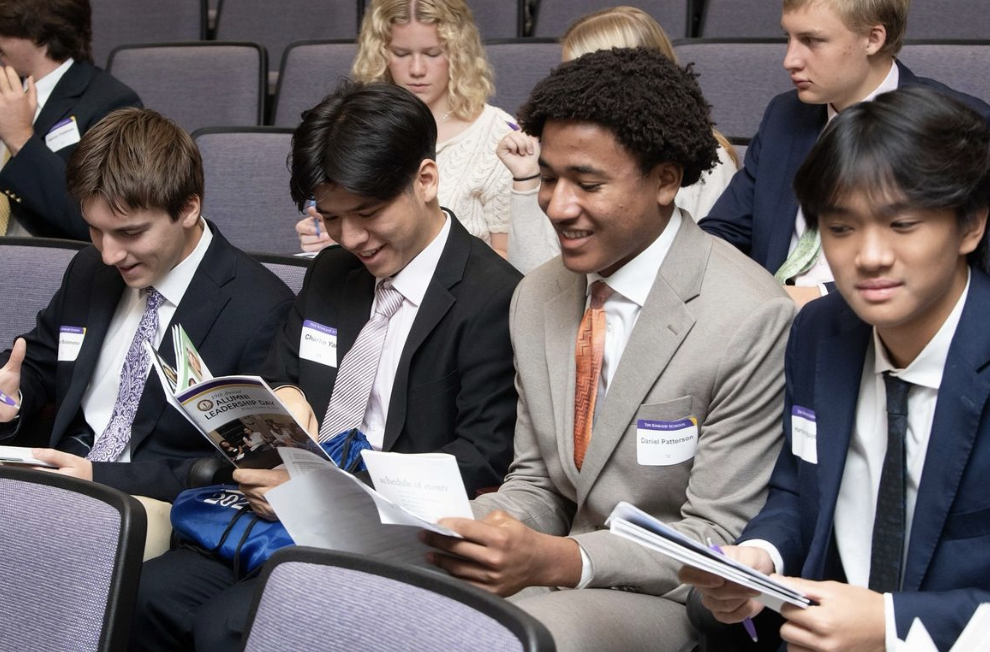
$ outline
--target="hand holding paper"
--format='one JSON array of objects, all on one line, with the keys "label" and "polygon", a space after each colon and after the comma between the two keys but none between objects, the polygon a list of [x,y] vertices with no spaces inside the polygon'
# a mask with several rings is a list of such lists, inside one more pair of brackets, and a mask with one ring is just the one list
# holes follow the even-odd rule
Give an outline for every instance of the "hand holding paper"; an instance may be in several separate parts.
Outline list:
[{"label": "hand holding paper", "polygon": [[455,530],[463,539],[456,539],[429,532],[422,533],[422,540],[441,552],[429,555],[428,560],[452,575],[501,596],[510,596],[529,586],[576,586],[580,580],[582,564],[579,546],[573,539],[548,535],[535,531],[502,511],[496,511],[489,514],[481,521],[461,519],[442,519],[440,525]]},{"label": "hand holding paper", "polygon": [[[760,591],[729,581],[720,575],[685,564],[678,573],[679,579],[686,584],[694,585],[702,597],[702,604],[711,611],[717,620],[724,623],[736,623],[756,616],[765,606],[755,599]],[[768,553],[760,548],[733,546],[723,546],[720,551],[727,557],[765,574],[773,573],[773,564]]]}]

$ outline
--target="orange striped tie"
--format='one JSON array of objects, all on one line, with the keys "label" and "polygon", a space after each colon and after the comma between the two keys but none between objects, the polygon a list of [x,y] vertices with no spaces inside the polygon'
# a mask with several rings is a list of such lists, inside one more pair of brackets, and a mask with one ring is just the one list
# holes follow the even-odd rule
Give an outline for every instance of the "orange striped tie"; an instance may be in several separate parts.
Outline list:
[{"label": "orange striped tie", "polygon": [[591,438],[593,419],[604,352],[606,328],[606,318],[603,306],[613,291],[603,280],[592,283],[590,304],[583,317],[578,332],[576,346],[576,380],[574,426],[574,465],[580,470]]}]

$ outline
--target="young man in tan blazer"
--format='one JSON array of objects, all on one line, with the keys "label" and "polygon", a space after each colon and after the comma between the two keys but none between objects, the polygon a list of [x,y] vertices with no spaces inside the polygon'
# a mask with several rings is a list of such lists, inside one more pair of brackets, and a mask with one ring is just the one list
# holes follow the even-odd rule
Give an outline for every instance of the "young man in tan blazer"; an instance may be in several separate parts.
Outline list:
[{"label": "young man in tan blazer", "polygon": [[705,234],[673,205],[677,188],[693,183],[717,158],[708,109],[692,74],[657,54],[639,50],[596,51],[558,68],[535,88],[520,117],[524,130],[542,139],[540,203],[561,239],[561,255],[528,275],[515,292],[510,319],[520,398],[513,465],[502,488],[475,501],[478,520],[445,519],[464,539],[423,535],[437,549],[430,560],[454,575],[506,597],[536,586],[512,599],[547,625],[561,650],[676,650],[695,637],[682,606],[687,591],[677,579],[678,564],[605,531],[604,522],[618,501],[629,501],[695,539],[729,542],[763,504],[768,476],[781,438],[780,411],[783,400],[783,355],[794,306],[768,273],[727,244]]}]

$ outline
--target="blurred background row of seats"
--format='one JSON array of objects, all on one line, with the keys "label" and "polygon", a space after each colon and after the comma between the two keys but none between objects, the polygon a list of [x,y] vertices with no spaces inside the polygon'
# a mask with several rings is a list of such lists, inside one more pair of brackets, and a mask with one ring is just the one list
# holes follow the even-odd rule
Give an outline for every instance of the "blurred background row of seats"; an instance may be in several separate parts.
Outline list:
[{"label": "blurred background row of seats", "polygon": [[[289,42],[318,39],[353,39],[357,34],[366,0],[124,0],[92,0],[94,57],[97,64],[104,67],[113,48],[125,44],[211,40],[256,42],[267,49],[273,75]],[[695,38],[780,38],[780,2],[776,0],[632,0],[626,3],[643,9],[657,19],[672,39]],[[559,38],[574,19],[607,5],[600,0],[469,0],[483,39],[526,37]],[[907,35],[908,39],[983,39],[990,33],[990,17],[985,0],[913,0]]]}]

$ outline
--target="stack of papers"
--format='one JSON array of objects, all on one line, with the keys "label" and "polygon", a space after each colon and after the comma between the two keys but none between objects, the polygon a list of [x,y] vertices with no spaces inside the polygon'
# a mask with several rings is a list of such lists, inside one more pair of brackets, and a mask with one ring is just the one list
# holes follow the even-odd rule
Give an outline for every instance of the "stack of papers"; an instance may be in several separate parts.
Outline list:
[{"label": "stack of papers", "polygon": [[784,603],[804,608],[812,604],[811,600],[800,592],[772,579],[766,575],[731,559],[682,534],[627,502],[620,502],[615,507],[606,522],[612,533],[633,541],[649,549],[665,555],[682,563],[711,573],[745,587],[760,591],[756,599],[768,607],[779,612]]}]

